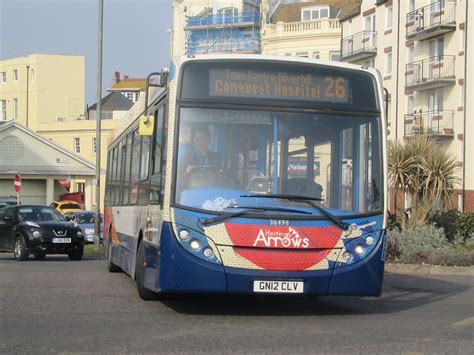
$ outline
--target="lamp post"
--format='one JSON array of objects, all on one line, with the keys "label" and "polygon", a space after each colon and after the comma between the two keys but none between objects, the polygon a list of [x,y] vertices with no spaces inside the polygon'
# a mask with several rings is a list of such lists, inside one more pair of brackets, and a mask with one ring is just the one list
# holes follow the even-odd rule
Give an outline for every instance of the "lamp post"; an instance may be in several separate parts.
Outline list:
[{"label": "lamp post", "polygon": [[98,46],[97,69],[97,105],[96,128],[96,210],[94,244],[95,250],[99,249],[100,239],[100,190],[101,150],[101,107],[102,85],[102,68],[103,46],[103,12],[104,2],[103,0],[99,0],[98,23]]}]

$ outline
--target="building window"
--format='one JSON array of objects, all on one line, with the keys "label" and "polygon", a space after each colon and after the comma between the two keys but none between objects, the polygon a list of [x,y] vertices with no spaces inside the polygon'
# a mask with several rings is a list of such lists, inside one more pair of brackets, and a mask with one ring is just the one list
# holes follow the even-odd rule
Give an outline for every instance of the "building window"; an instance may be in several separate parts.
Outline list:
[{"label": "building window", "polygon": [[33,81],[35,80],[35,71],[34,69],[30,69],[30,80]]},{"label": "building window", "polygon": [[331,51],[329,55],[329,59],[332,61],[340,61],[341,58],[340,53],[339,51]]},{"label": "building window", "polygon": [[79,154],[80,152],[80,138],[74,138],[74,149],[75,153]]},{"label": "building window", "polygon": [[386,76],[391,75],[392,71],[392,52],[388,52],[390,53],[386,53],[385,73]]},{"label": "building window", "polygon": [[415,0],[409,0],[408,12],[411,12],[415,10]]},{"label": "building window", "polygon": [[6,83],[6,72],[0,72],[0,83]]},{"label": "building window", "polygon": [[96,154],[97,148],[96,141],[96,137],[93,137],[92,140],[92,148],[93,154]]},{"label": "building window", "polygon": [[102,111],[101,109],[101,118],[102,120],[106,120],[113,119],[113,111]]},{"label": "building window", "polygon": [[296,53],[297,58],[298,57],[307,58],[309,57],[308,52],[299,52],[301,53]]},{"label": "building window", "polygon": [[313,7],[309,8],[305,8],[301,10],[301,17],[302,21],[318,20],[324,18],[328,18],[329,16],[329,7]]},{"label": "building window", "polygon": [[6,119],[6,100],[0,100],[0,109],[1,109],[0,114],[1,116],[0,115],[1,120],[5,121]]},{"label": "building window", "polygon": [[387,8],[386,16],[387,14],[386,21],[386,29],[388,30],[392,28],[393,16],[393,7],[391,6]]},{"label": "building window", "polygon": [[19,70],[15,69],[13,71],[13,79],[16,83],[17,82],[19,78],[18,77],[18,71]]},{"label": "building window", "polygon": [[15,98],[13,100],[13,115],[12,117],[15,121],[18,117],[18,100],[19,99]]}]

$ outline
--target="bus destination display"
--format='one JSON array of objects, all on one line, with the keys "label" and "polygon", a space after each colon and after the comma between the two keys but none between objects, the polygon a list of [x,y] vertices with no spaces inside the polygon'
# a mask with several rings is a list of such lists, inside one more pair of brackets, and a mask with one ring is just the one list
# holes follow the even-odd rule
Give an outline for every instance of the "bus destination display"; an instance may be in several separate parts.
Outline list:
[{"label": "bus destination display", "polygon": [[339,76],[309,73],[295,73],[280,71],[244,70],[211,68],[209,72],[209,96],[220,97],[251,98],[282,99],[327,102],[331,102],[350,103],[350,96],[348,81],[345,77]]}]

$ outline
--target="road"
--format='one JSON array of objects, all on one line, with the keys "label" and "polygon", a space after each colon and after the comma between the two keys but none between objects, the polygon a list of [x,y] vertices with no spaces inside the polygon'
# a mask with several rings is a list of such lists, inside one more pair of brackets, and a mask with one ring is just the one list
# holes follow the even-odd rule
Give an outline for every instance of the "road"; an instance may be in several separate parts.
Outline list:
[{"label": "road", "polygon": [[154,302],[144,302],[139,299],[133,281],[123,273],[111,274],[106,271],[105,262],[91,257],[79,262],[69,261],[67,256],[49,256],[43,261],[16,262],[10,254],[0,253],[0,353],[102,352],[141,353],[149,352],[176,353],[318,353],[448,353],[465,354],[472,353],[474,348],[474,278],[469,276],[455,276],[423,277],[414,275],[386,274],[383,295],[379,298],[322,297],[315,299],[285,297],[177,296]]}]

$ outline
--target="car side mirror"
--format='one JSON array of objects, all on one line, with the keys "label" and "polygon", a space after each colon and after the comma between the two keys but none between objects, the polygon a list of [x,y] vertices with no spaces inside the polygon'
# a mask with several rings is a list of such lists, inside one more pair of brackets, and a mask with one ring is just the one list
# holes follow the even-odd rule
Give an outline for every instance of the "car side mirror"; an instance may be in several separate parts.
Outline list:
[{"label": "car side mirror", "polygon": [[12,221],[13,219],[13,217],[11,216],[5,216],[2,218],[6,221]]},{"label": "car side mirror", "polygon": [[69,221],[67,222],[71,221],[71,218],[69,216],[65,216],[65,221]]}]

